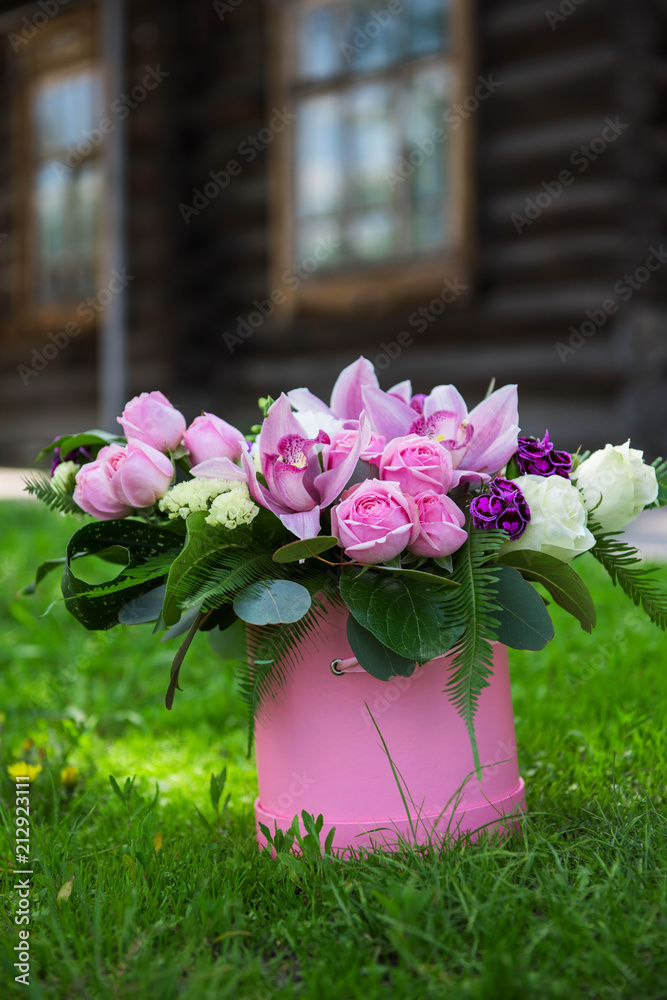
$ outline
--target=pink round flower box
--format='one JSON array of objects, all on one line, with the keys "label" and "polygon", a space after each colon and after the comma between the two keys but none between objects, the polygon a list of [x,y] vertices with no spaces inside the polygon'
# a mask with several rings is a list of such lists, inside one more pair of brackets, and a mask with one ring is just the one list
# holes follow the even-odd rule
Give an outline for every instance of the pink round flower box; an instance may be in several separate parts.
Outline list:
[{"label": "pink round flower box", "polygon": [[[357,665],[346,636],[347,611],[335,609],[328,614],[319,633],[313,633],[285,669],[285,682],[275,701],[267,698],[257,718],[256,753],[259,793],[255,806],[258,841],[266,845],[258,824],[285,831],[301,811],[323,816],[322,843],[333,826],[336,830],[332,848],[339,853],[350,847],[397,849],[403,839],[420,844],[445,841],[467,831],[506,831],[517,823],[512,818],[525,809],[524,786],[518,770],[507,648],[494,642],[494,672],[489,686],[481,692],[475,726],[482,769],[482,781],[476,779],[467,728],[443,691],[449,679],[449,656],[440,657],[417,669],[411,678],[397,677],[388,682],[377,680]],[[369,710],[381,732],[401,781],[410,816],[406,811],[399,787]]]}]

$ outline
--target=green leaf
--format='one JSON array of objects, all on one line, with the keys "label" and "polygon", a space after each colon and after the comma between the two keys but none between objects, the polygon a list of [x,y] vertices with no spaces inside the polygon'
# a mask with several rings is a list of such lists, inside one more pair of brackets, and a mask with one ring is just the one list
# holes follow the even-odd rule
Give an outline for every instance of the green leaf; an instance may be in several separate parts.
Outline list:
[{"label": "green leaf", "polygon": [[374,565],[372,569],[386,572],[397,573],[406,578],[424,582],[439,587],[455,587],[460,585],[450,577],[445,577],[434,573],[397,566],[381,565]]},{"label": "green leaf", "polygon": [[618,538],[623,532],[603,532],[599,525],[589,518],[588,526],[597,542],[590,552],[606,569],[614,585],[618,584],[637,606],[641,606],[654,624],[663,630],[667,630],[667,592],[651,578],[656,569],[641,566],[641,559],[637,550]]},{"label": "green leaf", "polygon": [[655,471],[658,484],[658,494],[656,499],[653,504],[649,505],[649,509],[659,507],[667,506],[667,460],[658,457],[652,464]]},{"label": "green leaf", "polygon": [[496,566],[494,572],[497,582],[493,614],[499,623],[496,632],[496,639],[514,649],[541,650],[554,636],[553,626],[543,600],[531,584],[524,580],[519,572],[506,566]]},{"label": "green leaf", "polygon": [[362,626],[351,614],[347,624],[347,634],[350,645],[360,665],[371,675],[382,681],[388,681],[395,676],[410,677],[416,669],[416,661],[400,656],[383,644],[369,631]]},{"label": "green leaf", "polygon": [[21,594],[26,595],[31,595],[35,593],[37,587],[49,572],[57,568],[62,568],[66,561],[66,557],[47,560],[40,565],[36,571],[35,580],[21,589]]},{"label": "green leaf", "polygon": [[264,625],[296,622],[307,613],[311,605],[311,598],[307,589],[300,584],[287,580],[277,579],[253,583],[236,595],[233,604],[234,611],[238,617],[249,624]]},{"label": "green leaf", "polygon": [[595,608],[589,591],[580,576],[566,563],[550,555],[530,550],[518,550],[507,552],[499,557],[498,562],[518,570],[522,576],[540,583],[549,593],[556,603],[580,622],[582,629],[590,633],[596,622]]},{"label": "green leaf", "polygon": [[172,663],[170,681],[165,699],[165,706],[168,711],[172,709],[176,689],[181,690],[178,682],[180,671],[183,661],[195,635],[206,616],[200,612],[193,622],[183,642],[177,652]]},{"label": "green leaf", "polygon": [[370,570],[361,573],[348,569],[341,574],[340,585],[341,594],[351,613],[362,626],[370,631],[381,643],[401,656],[421,664],[447,652],[463,632],[463,623],[446,617],[443,587],[436,583]]},{"label": "green leaf", "polygon": [[273,555],[273,561],[279,563],[286,563],[293,562],[315,556],[334,547],[339,543],[335,536],[326,536],[322,535],[313,538],[295,541],[281,547]]},{"label": "green leaf", "polygon": [[[87,628],[93,630],[109,628],[118,623],[120,608],[136,597],[155,586],[154,578],[137,581],[125,578],[125,574],[156,556],[174,550],[175,535],[170,531],[147,525],[138,521],[126,519],[88,523],[81,528],[71,537],[66,553],[66,564],[63,571],[62,590],[67,608],[76,619]],[[113,582],[93,587],[77,578],[72,571],[71,564],[75,558],[85,555],[95,555],[114,546],[122,546],[129,552],[129,564]],[[164,577],[164,568],[160,575]]]},{"label": "green leaf", "polygon": [[508,536],[501,530],[479,530],[472,527],[468,516],[467,522],[468,538],[454,556],[454,579],[462,585],[449,593],[448,612],[465,625],[463,634],[452,652],[452,672],[446,690],[450,700],[465,723],[468,730],[477,777],[481,779],[481,769],[474,728],[474,720],[481,691],[488,685],[493,663],[493,650],[490,644],[497,622],[494,616],[496,605],[494,599],[497,582],[488,561],[496,556],[500,546]]},{"label": "green leaf", "polygon": [[125,438],[113,433],[109,433],[101,430],[92,430],[72,435],[64,435],[49,444],[41,450],[36,460],[40,461],[59,447],[63,456],[80,447],[88,445],[96,445],[103,446],[114,442],[125,443]]}]

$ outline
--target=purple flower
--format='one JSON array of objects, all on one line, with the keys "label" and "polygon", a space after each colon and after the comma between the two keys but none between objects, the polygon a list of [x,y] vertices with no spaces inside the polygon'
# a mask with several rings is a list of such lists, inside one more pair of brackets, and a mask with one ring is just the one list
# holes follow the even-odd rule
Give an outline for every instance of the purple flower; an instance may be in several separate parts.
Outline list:
[{"label": "purple flower", "polygon": [[546,477],[556,474],[569,479],[572,463],[571,455],[564,451],[555,451],[553,444],[549,441],[547,429],[542,440],[532,437],[519,437],[517,451],[514,457],[521,473],[525,475],[531,474]]},{"label": "purple flower", "polygon": [[481,529],[500,528],[508,534],[511,540],[517,539],[523,534],[530,519],[530,510],[523,494],[517,485],[511,481],[496,477],[490,484],[490,493],[475,497],[471,502],[470,510],[474,526]]},{"label": "purple flower", "polygon": [[[71,461],[81,464],[92,461],[92,456],[90,452],[87,448],[83,447],[73,450],[63,456],[59,447],[55,447],[52,457],[51,476],[52,478],[56,469],[62,462]],[[57,438],[54,440],[59,440],[62,438]]]}]

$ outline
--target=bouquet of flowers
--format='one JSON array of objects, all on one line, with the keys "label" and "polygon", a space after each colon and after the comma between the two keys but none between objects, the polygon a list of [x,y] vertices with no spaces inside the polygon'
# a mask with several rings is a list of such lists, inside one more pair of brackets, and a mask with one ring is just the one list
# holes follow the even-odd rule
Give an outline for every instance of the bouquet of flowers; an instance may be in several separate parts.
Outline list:
[{"label": "bouquet of flowers", "polygon": [[[38,567],[35,586],[52,567],[63,566],[62,591],[67,609],[88,629],[154,622],[154,631],[185,635],[173,665],[165,704],[171,708],[184,656],[197,630],[226,629],[238,620],[246,623],[249,658],[239,677],[252,724],[263,699],[278,693],[291,655],[334,605],[348,607],[348,641],[361,667],[380,680],[412,675],[422,664],[448,653],[451,658],[442,686],[467,725],[479,771],[473,723],[479,696],[491,673],[493,640],[518,649],[541,650],[554,635],[547,604],[551,598],[590,632],[596,616],[590,593],[570,563],[587,551],[602,563],[614,582],[663,630],[667,625],[667,596],[619,534],[644,508],[667,504],[667,461],[648,465],[629,442],[587,455],[556,450],[550,439],[520,436],[515,384],[492,391],[470,411],[453,385],[437,385],[430,394],[413,394],[409,381],[381,390],[371,362],[362,357],[339,374],[328,405],[304,387],[260,402],[263,420],[246,435],[216,415],[204,412],[189,424],[160,392],[143,393],[129,402],[118,419],[123,435],[95,431],[59,437],[39,455],[52,459],[51,476],[35,475],[25,487],[55,510],[93,516],[71,537],[65,556]],[[91,584],[78,569],[80,559],[94,554],[110,567],[105,582]]]}]

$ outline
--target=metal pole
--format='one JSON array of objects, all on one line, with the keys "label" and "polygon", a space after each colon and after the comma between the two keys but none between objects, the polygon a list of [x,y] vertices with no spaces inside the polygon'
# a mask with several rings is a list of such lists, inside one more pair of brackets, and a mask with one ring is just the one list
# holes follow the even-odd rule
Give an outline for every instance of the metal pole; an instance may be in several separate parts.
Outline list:
[{"label": "metal pole", "polygon": [[[127,399],[126,348],[126,305],[127,287],[115,294],[100,316],[98,339],[98,409],[100,428],[110,431],[120,430],[117,420]],[[101,280],[104,285],[112,279],[114,270],[121,275],[127,263],[125,223],[125,196],[126,134],[124,121],[116,117],[114,130],[108,134],[105,144],[105,177],[102,240]],[[123,93],[124,73],[124,0],[101,0],[100,9],[101,49],[106,76],[108,102],[117,98]]]}]

